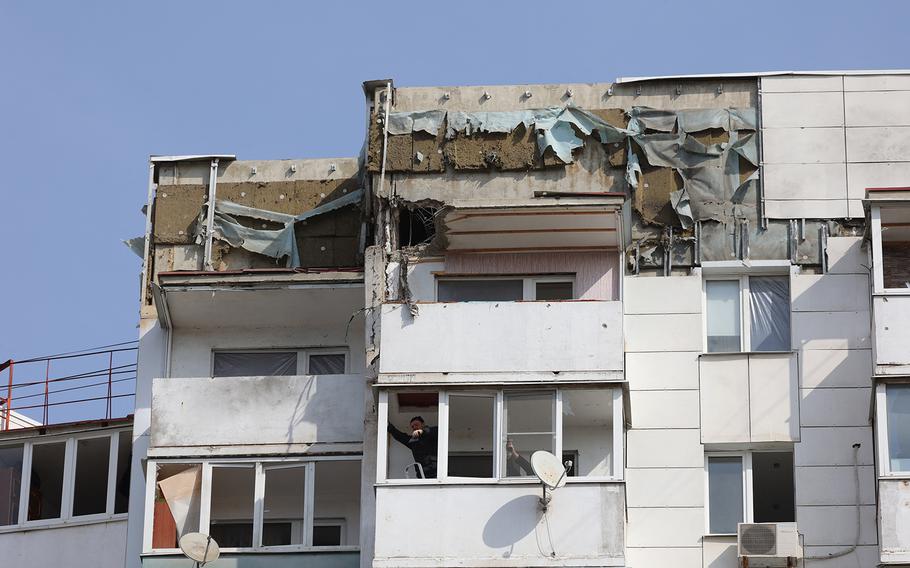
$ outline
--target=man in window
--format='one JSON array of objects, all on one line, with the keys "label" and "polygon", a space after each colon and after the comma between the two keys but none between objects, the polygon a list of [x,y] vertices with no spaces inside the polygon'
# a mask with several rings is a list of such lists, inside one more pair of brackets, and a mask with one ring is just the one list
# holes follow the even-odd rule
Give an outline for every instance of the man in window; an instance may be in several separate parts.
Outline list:
[{"label": "man in window", "polygon": [[390,423],[388,425],[388,433],[396,440],[411,450],[415,462],[420,465],[417,474],[424,478],[436,478],[437,472],[438,442],[438,428],[427,426],[422,416],[414,416],[409,423],[412,430],[410,435],[404,433]]},{"label": "man in window", "polygon": [[508,477],[527,476],[533,475],[533,471],[531,465],[527,459],[520,454],[513,444],[512,439],[506,441],[506,474]]}]

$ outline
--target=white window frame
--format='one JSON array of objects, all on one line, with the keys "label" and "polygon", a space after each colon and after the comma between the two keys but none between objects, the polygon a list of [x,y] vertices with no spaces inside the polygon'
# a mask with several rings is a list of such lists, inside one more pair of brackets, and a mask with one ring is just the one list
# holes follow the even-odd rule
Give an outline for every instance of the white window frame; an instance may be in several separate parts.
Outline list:
[{"label": "white window frame", "polygon": [[902,479],[910,479],[910,470],[905,471],[901,470],[896,471],[891,468],[891,464],[888,432],[889,432],[887,409],[887,385],[903,385],[910,389],[910,382],[899,381],[879,382],[876,386],[875,394],[876,416],[875,425],[878,451],[879,455],[878,464],[878,475],[885,478]]},{"label": "white window frame", "polygon": [[[872,204],[870,207],[870,215],[872,250],[872,263],[873,291],[874,295],[910,295],[910,288],[886,288],[884,284],[883,255],[883,246],[881,212],[883,207],[887,208],[887,205],[881,204]],[[905,203],[895,203],[895,205],[905,205]]]},{"label": "white window frame", "polygon": [[[743,465],[743,517],[742,523],[754,523],[753,456],[758,453],[783,453],[787,452],[794,454],[795,450],[792,446],[787,448],[734,451],[711,451],[705,452],[704,465],[705,527],[704,526],[705,536],[731,536],[737,533],[710,533],[710,491],[708,462],[711,457],[741,457]],[[794,460],[794,484],[796,474]],[[796,506],[794,500],[794,512]]]},{"label": "white window frame", "polygon": [[343,355],[345,359],[345,374],[350,374],[351,362],[350,351],[347,346],[320,346],[318,347],[298,347],[276,348],[212,348],[210,356],[210,369],[209,376],[213,378],[232,378],[214,375],[215,353],[253,354],[258,353],[287,353],[294,352],[297,356],[297,367],[295,375],[300,376],[308,376],[310,354],[327,355]]},{"label": "white window frame", "polygon": [[[742,274],[729,274],[707,275],[702,280],[702,326],[703,353],[710,355],[731,355],[737,353],[789,353],[793,351],[792,300],[792,277],[790,272],[778,271],[766,272]],[[789,306],[788,313],[788,326],[790,333],[789,348],[783,351],[756,351],[752,349],[751,338],[751,300],[749,283],[750,277],[788,277]],[[739,281],[740,317],[740,351],[724,352],[708,351],[707,320],[707,283],[714,281]]]},{"label": "white window frame", "polygon": [[[59,526],[70,526],[126,519],[129,513],[114,513],[116,496],[119,439],[120,435],[129,435],[131,428],[125,428],[106,432],[93,431],[74,434],[54,436],[33,440],[20,440],[3,443],[0,447],[23,446],[22,477],[20,484],[20,492],[18,522],[10,525],[0,526],[0,534],[9,532]],[[105,512],[89,515],[73,516],[73,500],[75,488],[75,473],[77,446],[77,441],[91,438],[110,438],[107,486]],[[48,519],[27,520],[31,480],[32,452],[36,446],[61,442],[65,443],[64,469],[62,482],[61,513],[60,517]]]},{"label": "white window frame", "polygon": [[473,275],[440,275],[436,277],[434,284],[435,301],[439,303],[439,282],[444,281],[482,281],[505,280],[522,280],[522,301],[558,301],[556,300],[536,300],[536,283],[551,282],[557,283],[567,282],[572,284],[572,300],[578,300],[576,274],[532,275],[523,274],[509,275],[498,275],[485,276],[481,274]]},{"label": "white window frame", "polygon": [[[523,388],[500,387],[495,389],[472,390],[468,388],[432,389],[438,396],[438,445],[437,478],[430,479],[389,478],[387,470],[390,440],[385,427],[378,427],[376,484],[389,485],[490,484],[537,483],[534,477],[506,477],[501,467],[506,431],[504,406],[506,393],[555,393],[554,412],[555,441],[554,446],[555,454],[560,457],[563,451],[562,404],[562,393],[567,390],[587,390],[602,389],[612,391],[612,438],[611,473],[607,476],[577,476],[567,477],[567,483],[597,483],[622,481],[624,476],[624,418],[623,395],[621,385],[601,384],[577,385],[578,389],[569,389],[565,387]],[[450,394],[461,395],[473,393],[490,395],[491,391],[497,395],[494,418],[494,438],[496,442],[493,447],[494,475],[488,478],[460,477],[448,477],[449,406],[447,401]],[[414,392],[421,389],[383,389],[379,391],[377,420],[380,425],[388,424],[389,394],[397,392]]]},{"label": "white window frame", "polygon": [[[315,493],[315,470],[317,462],[330,461],[353,461],[362,462],[362,455],[346,456],[326,456],[299,458],[280,457],[251,459],[247,458],[177,459],[149,459],[147,464],[142,554],[147,556],[179,554],[180,548],[152,549],[155,489],[158,465],[173,464],[201,465],[200,510],[199,531],[208,534],[210,526],[212,471],[214,467],[255,467],[253,515],[253,546],[248,548],[238,547],[220,548],[225,553],[344,551],[355,552],[361,550],[358,545],[312,546],[312,529],[314,521]],[[262,546],[262,532],[264,517],[265,470],[283,467],[301,467],[305,467],[304,482],[304,524],[303,528],[304,544],[272,546]]]}]

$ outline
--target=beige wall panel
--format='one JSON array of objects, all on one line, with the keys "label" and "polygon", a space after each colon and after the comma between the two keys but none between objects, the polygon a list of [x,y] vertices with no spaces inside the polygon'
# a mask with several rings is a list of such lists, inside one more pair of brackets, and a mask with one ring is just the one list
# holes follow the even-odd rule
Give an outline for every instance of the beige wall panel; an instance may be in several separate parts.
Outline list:
[{"label": "beige wall panel", "polygon": [[698,508],[636,508],[628,510],[628,522],[627,545],[631,547],[647,547],[651,546],[670,547],[678,547],[699,546],[704,530],[704,508]]},{"label": "beige wall panel", "polygon": [[794,349],[859,349],[871,347],[870,328],[870,312],[866,311],[856,312],[793,312],[791,321]]},{"label": "beige wall panel", "polygon": [[737,548],[736,537],[712,537],[704,539],[703,546],[703,564],[704,568],[739,568],[739,560],[737,554]]},{"label": "beige wall panel", "polygon": [[846,123],[847,127],[864,126],[910,126],[910,91],[882,91],[878,92],[849,92],[844,94]]},{"label": "beige wall panel", "polygon": [[801,432],[801,441],[794,446],[794,460],[796,466],[853,466],[853,443],[861,443],[858,457],[860,465],[873,465],[873,454],[872,429],[868,427],[802,427]]},{"label": "beige wall panel", "polygon": [[693,548],[644,548],[626,547],[626,566],[633,568],[643,567],[641,568],[668,566],[675,568],[702,568],[702,547]]},{"label": "beige wall panel", "polygon": [[848,180],[848,198],[860,200],[865,198],[865,189],[872,187],[905,187],[910,185],[910,162],[877,163],[864,163],[848,164],[847,168]]},{"label": "beige wall panel", "polygon": [[700,507],[704,505],[704,495],[705,475],[703,467],[695,468],[641,469],[627,468],[625,472],[627,504],[628,508],[649,507]]},{"label": "beige wall panel", "polygon": [[841,92],[808,92],[806,93],[763,93],[762,98],[762,124],[764,128],[791,127],[828,127],[843,126],[844,122],[843,97]]},{"label": "beige wall panel", "polygon": [[675,390],[698,389],[698,360],[699,352],[678,352],[626,353],[626,379],[631,390]]},{"label": "beige wall panel", "polygon": [[765,128],[762,133],[762,158],[765,164],[801,164],[824,163],[839,163],[845,161],[845,152],[844,129],[839,127],[817,128],[794,128]]},{"label": "beige wall panel", "polygon": [[765,208],[768,218],[775,219],[788,219],[819,218],[823,219],[844,218],[848,216],[848,206],[846,200],[841,199],[817,200],[765,200]]},{"label": "beige wall panel", "polygon": [[623,292],[623,305],[625,314],[637,314],[700,313],[702,305],[702,279],[697,276],[675,276],[671,278],[653,277],[633,277],[625,277]]},{"label": "beige wall panel", "polygon": [[855,127],[846,129],[847,151],[847,162],[905,162],[910,161],[910,127],[904,126],[902,127]]},{"label": "beige wall panel", "polygon": [[863,239],[861,235],[853,237],[829,237],[827,243],[828,268],[829,274],[860,274],[868,276],[870,271],[865,267],[869,264],[868,256],[863,246]]},{"label": "beige wall panel", "polygon": [[630,395],[633,427],[641,429],[686,428],[699,428],[699,394],[696,390],[688,391],[674,390],[672,391],[632,391]]},{"label": "beige wall panel", "polygon": [[[854,490],[855,483],[854,470],[853,466],[841,466],[837,467],[797,467],[795,472],[796,494],[796,505],[854,505],[856,501]],[[860,480],[860,503],[866,505],[875,505],[875,472],[873,466],[863,466],[859,468]]]},{"label": "beige wall panel", "polygon": [[701,430],[701,438],[704,443],[749,442],[750,436],[748,359],[743,355],[701,357],[700,362],[700,378]]},{"label": "beige wall panel", "polygon": [[872,371],[872,352],[869,348],[858,350],[805,350],[801,352],[801,360],[802,388],[856,387],[870,386]]},{"label": "beige wall panel", "polygon": [[809,200],[846,199],[846,169],[842,162],[832,164],[768,164],[763,167],[765,199],[792,200]]},{"label": "beige wall panel", "polygon": [[843,80],[841,76],[837,75],[830,76],[818,75],[782,75],[780,76],[769,76],[761,78],[761,86],[763,94],[770,93],[792,93],[811,92],[840,91],[843,86]]},{"label": "beige wall panel", "polygon": [[844,91],[878,91],[901,90],[910,90],[910,75],[884,74],[886,75],[856,75],[844,77]]},{"label": "beige wall panel", "polygon": [[871,388],[825,388],[821,389],[802,389],[801,394],[800,419],[802,426],[865,426],[870,424]]},{"label": "beige wall panel", "polygon": [[[799,531],[804,535],[804,546],[823,545],[835,545],[848,546],[854,543],[856,527],[856,515],[855,506],[797,506],[797,519]],[[875,506],[861,506],[861,523],[860,544],[868,545],[877,544],[876,529]]]},{"label": "beige wall panel", "polygon": [[753,356],[749,357],[749,373],[751,442],[767,442],[794,441],[799,438],[798,369],[798,360],[795,354],[781,355]]},{"label": "beige wall panel", "polygon": [[628,315],[624,317],[625,337],[626,352],[657,351],[700,351],[704,343],[702,335],[702,324],[700,314],[670,314],[666,315]]},{"label": "beige wall panel", "polygon": [[699,429],[656,430],[640,430],[632,429],[627,432],[626,468],[691,468],[704,467],[704,455],[702,445],[699,441]]},{"label": "beige wall panel", "polygon": [[811,311],[868,311],[870,300],[869,277],[865,275],[841,274],[829,274],[824,275],[804,274],[794,276],[791,280],[791,286],[792,310],[796,312]]}]

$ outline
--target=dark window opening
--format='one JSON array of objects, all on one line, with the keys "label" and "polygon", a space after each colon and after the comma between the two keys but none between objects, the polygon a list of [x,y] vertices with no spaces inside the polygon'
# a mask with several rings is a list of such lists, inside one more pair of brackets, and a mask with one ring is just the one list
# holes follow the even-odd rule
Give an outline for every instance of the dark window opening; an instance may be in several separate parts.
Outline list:
[{"label": "dark window opening", "polygon": [[437,301],[442,302],[487,301],[519,301],[523,299],[523,281],[519,279],[515,280],[497,279],[474,280],[448,279],[449,280],[438,280]]},{"label": "dark window opening", "polygon": [[119,433],[115,495],[115,513],[123,513],[128,512],[131,468],[132,452],[132,431],[124,431]]},{"label": "dark window opening", "polygon": [[76,457],[75,480],[73,499],[73,516],[80,516],[104,513],[106,511],[110,447],[110,437],[77,440]]},{"label": "dark window opening", "polygon": [[297,374],[297,352],[269,352],[214,352],[213,377],[252,376],[284,376]]},{"label": "dark window opening", "polygon": [[429,243],[436,235],[435,216],[439,210],[434,208],[418,207],[413,209],[403,208],[398,209],[399,222],[398,229],[399,247],[413,246]]},{"label": "dark window opening", "polygon": [[545,281],[536,283],[535,298],[540,301],[543,300],[551,301],[566,300],[573,300],[573,283],[569,281],[561,282],[549,282]]},{"label": "dark window opening", "polygon": [[794,474],[793,452],[754,452],[752,458],[753,492],[753,515],[755,523],[772,522],[795,522]]},{"label": "dark window opening", "polygon": [[9,446],[0,448],[0,526],[18,524],[20,491],[23,465],[23,446]]},{"label": "dark window opening", "polygon": [[39,520],[60,518],[61,512],[66,442],[34,445],[32,452],[31,482],[29,491],[28,520]]},{"label": "dark window opening", "polygon": [[340,546],[342,543],[342,526],[337,524],[333,525],[325,524],[323,525],[315,525],[313,528],[313,546]]},{"label": "dark window opening", "polygon": [[320,375],[341,374],[345,373],[345,354],[310,354],[308,362],[308,374],[313,375]]}]

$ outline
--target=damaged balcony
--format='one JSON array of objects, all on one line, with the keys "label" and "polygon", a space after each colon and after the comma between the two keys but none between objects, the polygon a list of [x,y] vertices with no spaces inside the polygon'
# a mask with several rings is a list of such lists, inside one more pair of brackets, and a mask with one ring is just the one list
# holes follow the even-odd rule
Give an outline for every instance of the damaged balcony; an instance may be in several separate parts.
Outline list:
[{"label": "damaged balcony", "polygon": [[381,307],[381,350],[379,382],[386,384],[461,380],[482,383],[546,380],[567,381],[609,381],[622,379],[622,313],[618,288],[620,223],[617,208],[623,196],[601,194],[594,196],[572,196],[559,208],[548,205],[529,207],[446,207],[437,217],[439,231],[433,245],[417,254],[407,249],[393,255],[387,267],[386,301]]}]

